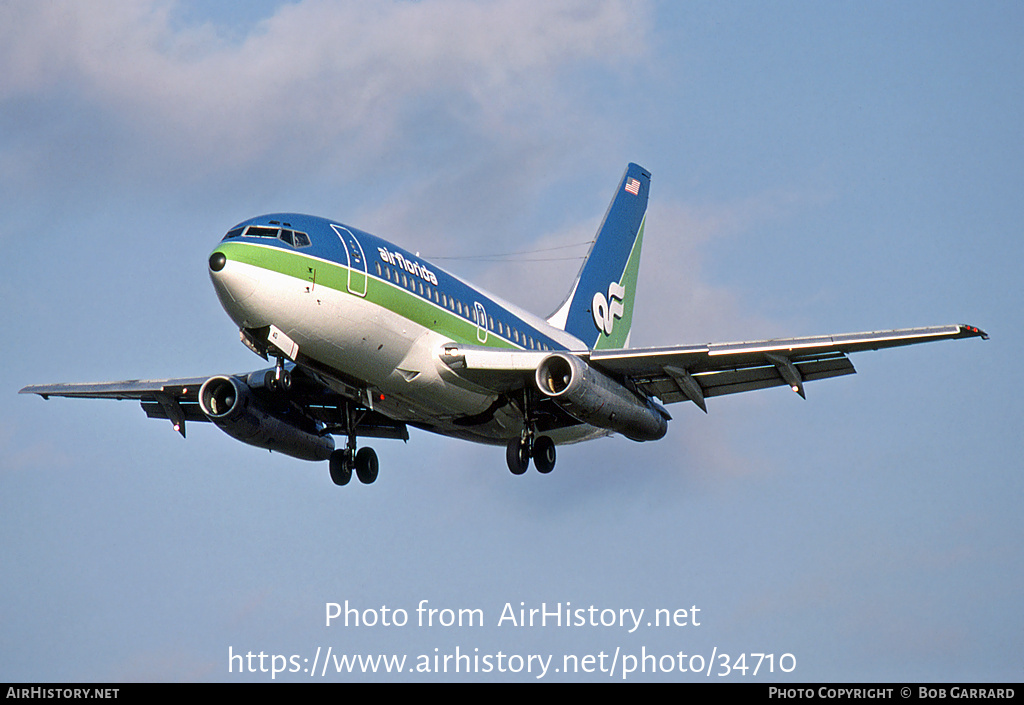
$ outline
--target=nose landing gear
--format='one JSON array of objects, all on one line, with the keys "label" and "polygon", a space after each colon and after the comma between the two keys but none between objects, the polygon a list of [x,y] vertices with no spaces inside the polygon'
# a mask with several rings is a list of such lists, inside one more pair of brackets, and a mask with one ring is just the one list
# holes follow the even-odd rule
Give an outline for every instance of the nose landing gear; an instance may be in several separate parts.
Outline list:
[{"label": "nose landing gear", "polygon": [[277,392],[287,392],[291,390],[292,382],[291,371],[284,366],[284,358],[279,356],[276,363],[275,369],[266,373],[265,380],[266,387],[272,391]]}]

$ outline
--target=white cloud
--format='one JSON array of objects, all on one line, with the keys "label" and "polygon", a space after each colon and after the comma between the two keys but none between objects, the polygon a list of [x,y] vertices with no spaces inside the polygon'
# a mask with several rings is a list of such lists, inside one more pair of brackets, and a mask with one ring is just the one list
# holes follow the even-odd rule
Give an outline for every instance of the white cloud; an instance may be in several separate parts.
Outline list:
[{"label": "white cloud", "polygon": [[566,72],[588,66],[614,67],[641,43],[648,15],[643,5],[622,0],[501,0],[485,3],[456,0],[375,3],[311,0],[284,6],[240,41],[234,41],[212,24],[183,26],[174,19],[176,4],[157,0],[140,0],[106,4],[102,10],[73,0],[55,0],[43,3],[4,3],[0,11],[0,103],[65,94],[121,123],[160,158],[213,161],[227,168],[259,162],[271,156],[294,166],[345,156],[357,164],[416,137],[419,120],[437,121],[473,135],[500,136],[503,141],[531,141],[568,107]]}]

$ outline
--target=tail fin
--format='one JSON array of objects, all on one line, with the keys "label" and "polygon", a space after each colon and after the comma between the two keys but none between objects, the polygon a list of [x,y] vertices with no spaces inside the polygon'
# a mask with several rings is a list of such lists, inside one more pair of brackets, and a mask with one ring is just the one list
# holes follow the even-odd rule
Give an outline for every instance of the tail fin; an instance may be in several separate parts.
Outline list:
[{"label": "tail fin", "polygon": [[593,349],[625,348],[628,343],[650,183],[650,172],[630,162],[569,295],[557,311],[548,318],[548,322],[582,340]]}]

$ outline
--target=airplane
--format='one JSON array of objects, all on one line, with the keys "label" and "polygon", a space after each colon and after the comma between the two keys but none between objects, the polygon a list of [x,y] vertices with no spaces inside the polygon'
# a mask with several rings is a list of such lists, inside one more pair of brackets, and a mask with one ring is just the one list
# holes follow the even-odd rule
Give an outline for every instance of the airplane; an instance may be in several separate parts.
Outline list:
[{"label": "airplane", "polygon": [[[553,471],[557,447],[617,433],[637,442],[662,439],[671,417],[665,405],[688,400],[707,413],[707,398],[783,385],[805,398],[806,382],[855,373],[849,353],[942,340],[989,336],[975,326],[951,325],[846,334],[668,347],[629,348],[651,174],[633,162],[628,165],[565,302],[543,319],[468,283],[414,253],[368,233],[329,219],[293,213],[262,215],[232,226],[208,257],[209,274],[220,303],[239,330],[241,342],[274,366],[249,373],[160,380],[26,386],[19,393],[66,397],[138,400],[148,417],[167,419],[184,438],[187,422],[211,422],[238,441],[305,460],[328,461],[331,478],[336,485],[348,485],[354,471],[361,483],[374,483],[380,468],[373,448],[357,448],[358,438],[409,439],[408,426],[471,441],[505,446],[507,466],[514,475],[524,474],[532,461],[541,474]],[[334,434],[345,438],[345,447],[335,447]]]}]

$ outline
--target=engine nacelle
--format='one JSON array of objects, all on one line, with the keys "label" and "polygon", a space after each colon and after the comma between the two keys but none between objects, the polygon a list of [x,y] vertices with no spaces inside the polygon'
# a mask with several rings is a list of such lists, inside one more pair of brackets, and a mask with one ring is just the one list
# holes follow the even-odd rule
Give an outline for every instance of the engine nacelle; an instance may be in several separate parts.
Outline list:
[{"label": "engine nacelle", "polygon": [[200,387],[199,402],[202,410],[210,420],[231,437],[250,445],[283,453],[300,459],[317,461],[328,459],[334,448],[334,440],[329,436],[321,436],[304,430],[293,424],[270,413],[245,382],[233,377],[218,376],[209,379]]},{"label": "engine nacelle", "polygon": [[621,384],[595,369],[576,356],[563,353],[553,353],[544,359],[536,370],[535,381],[540,392],[551,398],[564,410],[579,420],[594,426],[611,430],[637,441],[658,440],[667,433],[667,415],[654,404],[641,398]]}]

